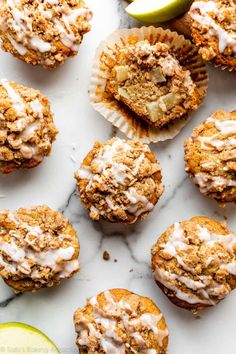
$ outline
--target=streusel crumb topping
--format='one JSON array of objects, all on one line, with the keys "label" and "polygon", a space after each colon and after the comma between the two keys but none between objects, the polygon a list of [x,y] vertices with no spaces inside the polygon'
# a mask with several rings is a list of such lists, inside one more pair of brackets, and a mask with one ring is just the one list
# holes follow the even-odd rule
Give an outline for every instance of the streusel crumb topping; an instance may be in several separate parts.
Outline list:
[{"label": "streusel crumb topping", "polygon": [[223,203],[226,202],[236,202],[236,112],[217,111],[202,124],[200,126],[193,130],[192,136],[185,141],[185,150],[186,170],[192,177],[195,183],[199,186],[202,193]]},{"label": "streusel crumb topping", "polygon": [[192,25],[192,31],[193,39],[200,48],[200,53],[206,61],[214,60],[218,64],[227,66],[230,68],[236,68],[236,0],[212,0],[210,1],[204,0],[202,1],[195,1],[191,7],[190,14],[193,22]]},{"label": "streusel crumb topping", "polygon": [[215,305],[227,296],[236,286],[236,237],[228,231],[225,223],[221,223],[209,218],[201,217],[195,217],[190,220],[174,224],[161,236],[152,250],[152,265],[155,279],[169,297],[180,306],[188,308],[197,311],[205,307]]},{"label": "streusel crumb topping", "polygon": [[53,116],[50,110],[49,100],[38,91],[9,81],[3,78],[0,82],[0,144],[0,171],[4,173],[9,173],[19,168],[29,168],[37,166],[44,158],[50,154],[52,144],[55,139],[57,132],[53,120]]},{"label": "streusel crumb topping", "polygon": [[94,220],[105,219],[114,222],[122,222],[133,223],[138,219],[146,215],[151,211],[163,192],[163,187],[161,183],[161,175],[160,166],[148,146],[136,141],[125,141],[118,138],[114,138],[104,144],[96,143],[91,151],[84,160],[80,168],[76,174],[80,196],[87,209],[90,211],[90,217]]},{"label": "streusel crumb topping", "polygon": [[95,353],[144,354],[165,354],[168,340],[168,333],[163,316],[150,300],[121,289],[113,289],[90,299],[85,307],[76,311],[74,318],[75,326],[77,334],[77,343],[82,353],[86,353],[90,354]]},{"label": "streusel crumb topping", "polygon": [[46,206],[40,206],[29,209],[20,209],[15,212],[5,210],[0,212],[0,274],[8,284],[18,291],[33,291],[59,284],[64,279],[69,278],[79,270],[78,254],[79,252],[79,243],[75,231],[66,219],[59,213],[50,209]]},{"label": "streusel crumb topping", "polygon": [[32,64],[38,64],[48,68],[52,68],[64,62],[67,57],[75,55],[77,53],[84,34],[90,30],[90,26],[88,22],[91,18],[92,14],[85,4],[83,0],[40,0],[36,1],[26,0],[2,0],[0,12],[0,35],[3,41],[2,45],[3,49]]}]

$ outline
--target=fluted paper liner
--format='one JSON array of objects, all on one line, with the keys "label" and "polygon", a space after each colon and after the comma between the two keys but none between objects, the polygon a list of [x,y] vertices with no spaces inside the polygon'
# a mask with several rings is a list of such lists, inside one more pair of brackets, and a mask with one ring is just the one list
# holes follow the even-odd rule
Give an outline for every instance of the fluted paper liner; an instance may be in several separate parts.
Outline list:
[{"label": "fluted paper liner", "polygon": [[116,127],[120,129],[128,138],[135,138],[147,143],[162,141],[173,138],[177,135],[190,118],[189,115],[175,120],[162,128],[156,128],[150,125],[139,117],[122,103],[114,98],[111,94],[105,92],[106,83],[110,73],[109,60],[115,59],[114,54],[117,49],[137,42],[143,40],[148,40],[152,45],[159,41],[167,44],[174,49],[181,52],[179,60],[181,65],[191,71],[191,76],[197,87],[202,99],[206,93],[208,77],[205,65],[198,53],[197,49],[191,42],[175,32],[151,26],[147,27],[128,29],[122,29],[113,33],[100,44],[97,50],[92,69],[91,81],[89,90],[91,103],[98,112]]}]

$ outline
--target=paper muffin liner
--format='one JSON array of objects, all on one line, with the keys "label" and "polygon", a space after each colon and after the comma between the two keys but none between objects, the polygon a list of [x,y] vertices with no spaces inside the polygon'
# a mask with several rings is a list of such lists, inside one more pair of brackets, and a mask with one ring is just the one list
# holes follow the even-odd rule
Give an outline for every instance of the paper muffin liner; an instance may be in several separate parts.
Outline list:
[{"label": "paper muffin liner", "polygon": [[171,48],[181,52],[181,56],[180,60],[181,65],[191,71],[191,76],[197,87],[202,99],[206,94],[208,78],[206,67],[196,48],[191,42],[175,32],[151,26],[142,28],[122,29],[117,31],[112,34],[102,42],[97,49],[93,64],[90,87],[89,91],[91,103],[96,110],[129,138],[135,138],[146,143],[157,142],[174,138],[184,126],[190,118],[188,114],[176,120],[161,128],[156,128],[150,125],[132,111],[121,102],[117,100],[110,94],[105,91],[107,80],[109,78],[110,70],[108,63],[109,60],[115,59],[115,50],[143,40],[147,40],[152,44],[159,42],[167,43]]}]

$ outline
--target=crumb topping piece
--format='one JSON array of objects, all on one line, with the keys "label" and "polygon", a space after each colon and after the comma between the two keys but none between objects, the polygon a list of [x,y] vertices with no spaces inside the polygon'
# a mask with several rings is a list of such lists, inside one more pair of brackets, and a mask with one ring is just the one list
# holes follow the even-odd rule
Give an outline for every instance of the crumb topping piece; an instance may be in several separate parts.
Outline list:
[{"label": "crumb topping piece", "polygon": [[202,217],[196,217],[186,222],[176,223],[165,232],[160,238],[152,250],[152,261],[154,276],[157,282],[166,289],[167,295],[178,298],[177,303],[183,307],[189,307],[198,310],[208,306],[215,305],[227,296],[236,286],[236,237],[227,230],[226,224],[217,222],[211,219]]},{"label": "crumb topping piece", "polygon": [[86,157],[76,175],[79,190],[82,201],[89,210],[91,218],[95,220],[102,218],[115,222],[121,221],[128,222],[134,222],[140,217],[150,212],[161,195],[163,191],[161,180],[160,166],[157,162],[155,157],[151,152],[148,146],[136,141],[125,141],[118,138],[114,138],[104,144],[96,143],[93,149]]},{"label": "crumb topping piece", "polygon": [[144,353],[149,354],[166,353],[166,343],[168,336],[168,331],[163,320],[163,315],[158,311],[151,313],[146,312],[144,304],[140,301],[140,297],[127,291],[125,296],[118,300],[113,296],[114,290],[103,292],[104,300],[102,303],[98,297],[91,298],[84,309],[79,309],[74,316],[77,335],[77,343],[81,351],[84,350],[88,353],[113,353],[122,354],[135,353],[133,354]]},{"label": "crumb topping piece", "polygon": [[236,202],[236,120],[236,116],[235,112],[229,113],[222,111],[217,111],[202,124],[194,130],[191,137],[185,141],[185,149],[186,171],[190,173],[195,183],[199,186],[202,193],[205,194],[222,202]]},{"label": "crumb topping piece", "polygon": [[0,112],[0,170],[4,173],[8,173],[20,167],[35,167],[43,160],[44,156],[48,156],[51,150],[52,143],[55,139],[57,132],[53,122],[53,118],[48,100],[39,91],[22,86],[15,83],[11,83],[3,78],[0,82],[0,99],[1,103]]},{"label": "crumb topping piece", "polygon": [[[3,0],[0,12],[1,17],[0,26],[0,33],[3,39],[3,49],[8,50],[9,42],[13,48],[13,54],[17,54],[21,57],[23,57],[33,64],[39,64],[48,67],[53,67],[65,60],[67,56],[74,55],[78,52],[79,46],[82,40],[83,34],[89,31],[90,27],[88,23],[92,16],[91,11],[87,8],[82,0],[39,0],[33,2],[29,0]],[[34,53],[32,57],[28,52]],[[37,53],[37,58],[34,54]]]},{"label": "crumb topping piece", "polygon": [[154,126],[161,127],[173,120],[182,116],[191,109],[197,109],[200,99],[196,86],[191,77],[191,73],[183,67],[175,56],[170,50],[169,46],[164,43],[158,43],[151,45],[146,39],[124,48],[120,49],[111,72],[111,76],[108,80],[106,90],[113,94],[116,99],[121,101],[127,105],[131,110]]},{"label": "crumb topping piece", "polygon": [[16,212],[12,212],[7,210],[0,212],[0,274],[7,283],[18,291],[32,291],[37,290],[43,287],[50,287],[60,283],[62,279],[69,278],[75,273],[79,271],[79,264],[78,260],[79,244],[75,232],[67,220],[63,218],[61,214],[52,210],[45,206],[41,206],[30,209],[20,209]]}]

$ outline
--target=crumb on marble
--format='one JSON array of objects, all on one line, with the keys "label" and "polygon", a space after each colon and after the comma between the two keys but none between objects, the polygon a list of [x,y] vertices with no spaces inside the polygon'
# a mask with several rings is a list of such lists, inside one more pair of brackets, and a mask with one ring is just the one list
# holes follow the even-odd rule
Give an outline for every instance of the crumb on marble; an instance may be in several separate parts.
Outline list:
[{"label": "crumb on marble", "polygon": [[103,260],[108,261],[110,260],[110,256],[109,252],[105,250],[103,253]]}]

